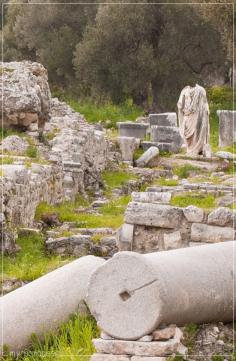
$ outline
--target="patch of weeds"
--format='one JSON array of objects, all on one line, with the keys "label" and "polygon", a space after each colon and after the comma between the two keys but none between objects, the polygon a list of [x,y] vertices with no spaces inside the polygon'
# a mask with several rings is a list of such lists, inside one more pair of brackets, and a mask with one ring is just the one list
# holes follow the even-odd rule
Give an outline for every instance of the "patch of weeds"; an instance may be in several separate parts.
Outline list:
[{"label": "patch of weeds", "polygon": [[162,158],[163,157],[169,158],[173,155],[172,154],[171,152],[164,151],[160,151],[159,154]]},{"label": "patch of weeds", "polygon": [[0,177],[3,177],[4,175],[4,173],[1,167],[0,170]]},{"label": "patch of weeds", "polygon": [[[59,256],[50,256],[46,254],[44,246],[44,240],[41,234],[36,234],[32,233],[28,235],[20,235],[17,240],[17,243],[22,249],[13,256],[3,256],[3,277],[6,278],[12,277],[26,281],[31,281],[56,268],[60,266],[65,263],[65,258],[64,260]],[[71,259],[68,257],[67,262]]]},{"label": "patch of weeds", "polygon": [[228,174],[235,174],[235,166],[233,162],[231,161],[230,160],[228,168],[225,170],[225,173]]},{"label": "patch of weeds", "polygon": [[115,128],[118,121],[130,120],[134,120],[138,117],[143,115],[143,110],[139,107],[134,104],[130,98],[125,103],[116,105],[110,102],[105,102],[102,104],[96,104],[90,100],[79,101],[73,97],[68,96],[70,95],[61,94],[57,92],[53,94],[60,99],[64,101],[71,106],[72,109],[77,112],[84,115],[86,119],[89,123],[96,123],[100,120],[106,128]]},{"label": "patch of weeds", "polygon": [[84,212],[76,213],[75,210],[79,206],[78,202],[65,202],[59,205],[55,206],[50,205],[45,202],[41,202],[38,206],[36,210],[35,219],[40,221],[45,214],[49,215],[57,213],[58,217],[61,222],[75,222],[78,228],[93,228],[110,227],[115,229],[119,227],[123,222],[123,216],[126,206],[130,200],[129,196],[124,196],[126,197],[121,197],[116,200],[111,202],[105,206],[101,207],[99,210],[100,214],[92,214]]},{"label": "patch of weeds", "polygon": [[221,355],[215,355],[213,356],[212,356],[211,360],[214,361],[224,361],[224,357]]},{"label": "patch of weeds", "polygon": [[202,169],[196,166],[194,166],[190,164],[186,164],[180,167],[174,167],[173,172],[176,175],[180,178],[188,178],[192,173],[197,174],[202,173]]},{"label": "patch of weeds", "polygon": [[43,136],[48,140],[46,141],[51,141],[60,131],[60,129],[56,128],[54,129],[50,132],[49,132]]},{"label": "patch of weeds", "polygon": [[6,157],[2,157],[0,161],[1,164],[13,164],[14,163],[14,159],[13,158],[9,156],[4,156]]},{"label": "patch of weeds", "polygon": [[4,127],[0,127],[0,140],[1,140],[9,136],[13,135],[17,135],[21,137],[25,136],[25,133],[22,131],[9,128]]},{"label": "patch of weeds", "polygon": [[130,180],[134,179],[138,179],[140,177],[131,174],[126,171],[105,171],[104,173],[103,171],[102,178],[103,180],[106,184],[108,188],[108,190],[113,190],[111,189],[117,188],[121,186]]},{"label": "patch of weeds", "polygon": [[28,350],[25,350],[16,357],[9,355],[4,357],[3,361],[52,361],[56,360],[67,361],[67,360],[74,361],[89,361],[90,357],[95,351],[95,349],[92,343],[92,339],[99,337],[99,331],[97,327],[96,322],[92,316],[83,316],[76,313],[68,321],[63,323],[58,330],[44,335],[43,340],[39,340],[36,335],[32,335],[31,340],[31,344]]},{"label": "patch of weeds", "polygon": [[91,239],[95,244],[99,244],[101,239],[103,236],[102,234],[96,234],[92,236]]},{"label": "patch of weeds", "polygon": [[171,205],[181,207],[186,207],[190,205],[193,205],[201,208],[210,209],[214,207],[215,207],[215,202],[216,200],[214,196],[210,194],[209,195],[205,195],[200,193],[184,193],[180,195],[173,196],[170,202]]},{"label": "patch of weeds", "polygon": [[145,151],[141,148],[137,148],[139,149],[136,149],[134,153],[133,158],[135,160],[139,159],[144,153]]},{"label": "patch of weeds", "polygon": [[37,147],[33,146],[34,145],[29,145],[25,153],[25,155],[31,158],[37,158],[38,154]]},{"label": "patch of weeds", "polygon": [[167,186],[177,186],[179,182],[177,181],[179,180],[171,179],[166,179],[162,177],[160,178],[159,179],[155,181],[154,185]]},{"label": "patch of weeds", "polygon": [[197,334],[199,330],[199,326],[193,323],[189,323],[191,324],[187,324],[184,328],[184,336],[183,343],[188,349],[189,353],[191,352],[194,346],[194,343],[196,339]]}]

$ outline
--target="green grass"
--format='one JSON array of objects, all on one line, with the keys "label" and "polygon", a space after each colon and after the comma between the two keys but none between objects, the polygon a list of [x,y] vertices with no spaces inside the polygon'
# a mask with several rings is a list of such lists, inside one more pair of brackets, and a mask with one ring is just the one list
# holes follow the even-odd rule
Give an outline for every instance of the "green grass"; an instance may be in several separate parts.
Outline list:
[{"label": "green grass", "polygon": [[198,193],[192,194],[194,193],[184,193],[186,194],[177,195],[172,197],[171,202],[170,200],[171,205],[181,207],[186,207],[190,205],[192,205],[196,206],[200,208],[210,209],[214,207],[216,198],[212,195],[205,195]]},{"label": "green grass", "polygon": [[2,157],[0,160],[0,163],[3,164],[13,164],[14,163],[14,159],[13,158],[9,156],[4,156],[6,157]]},{"label": "green grass", "polygon": [[23,131],[17,130],[12,129],[4,127],[5,128],[0,127],[0,141],[5,138],[12,135],[17,135],[21,137],[25,135],[25,133]]},{"label": "green grass", "polygon": [[83,227],[91,228],[110,227],[115,229],[119,227],[123,223],[124,213],[127,205],[130,200],[130,196],[124,196],[110,202],[104,206],[99,209],[99,214],[92,214],[84,212],[80,213],[76,213],[75,209],[82,205],[77,202],[65,202],[57,206],[50,205],[45,202],[40,203],[37,208],[35,216],[36,220],[40,220],[44,214],[49,214],[56,213],[58,217],[61,222],[75,222],[78,228],[85,228]]},{"label": "green grass", "polygon": [[99,336],[99,332],[95,320],[90,316],[82,316],[78,314],[74,314],[69,321],[62,324],[57,332],[52,333],[45,335],[43,341],[39,341],[36,336],[32,336],[31,347],[16,358],[16,359],[12,356],[5,356],[3,360],[6,361],[53,361],[57,360],[64,361],[89,361],[90,357],[95,351],[94,347],[91,340]]},{"label": "green grass", "polygon": [[136,176],[127,172],[128,171],[104,171],[102,175],[102,178],[103,180],[106,184],[109,189],[112,189],[117,188],[121,186],[130,180],[134,179],[138,179],[138,176]]},{"label": "green grass", "polygon": [[139,148],[135,150],[133,157],[134,160],[137,160],[138,159],[143,155],[144,151],[142,148]]},{"label": "green grass", "polygon": [[38,154],[37,147],[36,147],[33,145],[29,145],[25,153],[25,155],[31,158],[37,158]]},{"label": "green grass", "polygon": [[[211,134],[210,141],[212,148],[213,152],[219,150],[218,145],[219,125],[219,121],[218,117],[216,113],[217,110],[232,110],[233,108],[233,89],[229,87],[225,86],[216,86],[209,88],[207,91],[207,95],[209,104],[210,112],[210,128]],[[236,105],[236,104],[234,104],[234,109]]]},{"label": "green grass", "polygon": [[197,325],[193,323],[189,323],[191,324],[187,324],[184,328],[184,337],[183,344],[188,348],[188,352],[191,353],[193,349],[196,337],[199,330],[198,325]]},{"label": "green grass", "polygon": [[96,104],[90,100],[78,100],[73,98],[68,95],[64,95],[58,92],[54,92],[53,96],[57,96],[61,100],[65,101],[74,110],[79,113],[84,115],[86,119],[89,123],[94,123],[102,121],[106,128],[111,128],[116,127],[116,123],[119,121],[134,120],[139,116],[143,116],[143,110],[139,107],[133,104],[132,100],[127,100],[125,103],[117,105],[113,104],[109,102],[102,104]]},{"label": "green grass", "polygon": [[[4,279],[11,278],[15,278],[20,279],[24,281],[31,281],[56,268],[64,264],[66,260],[61,258],[60,256],[50,256],[46,254],[44,246],[44,240],[42,236],[37,234],[32,233],[26,236],[20,236],[17,241],[17,243],[22,249],[13,256],[3,256],[3,275]],[[67,261],[71,260],[69,259],[69,257]]]},{"label": "green grass", "polygon": [[171,179],[166,179],[162,177],[160,178],[159,179],[155,181],[154,185],[167,186],[177,186],[179,182],[177,181],[179,180]]},{"label": "green grass", "polygon": [[202,169],[196,166],[192,166],[191,164],[185,164],[185,165],[178,167],[174,167],[172,172],[180,178],[187,178],[192,174],[198,174],[202,173]]}]

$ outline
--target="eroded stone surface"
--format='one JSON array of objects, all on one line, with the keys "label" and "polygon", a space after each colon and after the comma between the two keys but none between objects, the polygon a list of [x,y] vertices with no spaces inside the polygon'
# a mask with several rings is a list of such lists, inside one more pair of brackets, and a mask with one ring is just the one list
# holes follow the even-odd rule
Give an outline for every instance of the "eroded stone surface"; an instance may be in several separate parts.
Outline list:
[{"label": "eroded stone surface", "polygon": [[129,202],[125,215],[125,221],[132,224],[152,226],[167,228],[175,228],[179,226],[183,218],[183,210],[180,208],[167,205],[147,203]]},{"label": "eroded stone surface", "polygon": [[192,205],[189,206],[183,209],[184,214],[187,219],[189,222],[200,223],[203,221],[204,217],[204,211],[202,209]]},{"label": "eroded stone surface", "polygon": [[176,113],[172,112],[168,112],[170,113],[165,113],[149,114],[149,118],[150,126],[156,125],[159,126],[169,126],[176,127],[177,125],[177,117]]},{"label": "eroded stone surface", "polygon": [[176,325],[171,325],[162,329],[158,329],[156,330],[152,333],[154,341],[155,340],[166,340],[170,339],[174,337],[176,332]]},{"label": "eroded stone surface", "polygon": [[224,207],[220,207],[212,211],[208,216],[208,224],[216,225],[221,226],[229,225],[232,226],[233,222],[233,211],[228,208]]},{"label": "eroded stone surface", "polygon": [[236,129],[236,111],[224,110],[219,110],[218,109],[217,114],[219,118],[219,147],[226,147],[231,145],[235,142],[236,138],[236,133],[235,135]]},{"label": "eroded stone surface", "polygon": [[133,192],[132,195],[132,200],[136,202],[149,203],[169,203],[169,202],[171,198],[171,193],[169,192]]},{"label": "eroded stone surface", "polygon": [[126,162],[133,162],[133,158],[134,152],[139,147],[140,141],[139,139],[132,137],[128,137],[122,136],[124,137],[118,137],[118,141],[120,148],[122,156],[122,160]]},{"label": "eroded stone surface", "polygon": [[164,342],[160,341],[159,342],[155,341],[151,342],[130,341],[116,340],[111,340],[93,339],[93,343],[98,353],[118,354],[122,355],[127,354],[127,355],[146,356],[163,356],[170,355],[178,350],[179,341],[172,339]]},{"label": "eroded stone surface", "polygon": [[[36,124],[36,128],[42,128],[45,122],[49,120],[51,101],[51,95],[48,82],[47,70],[39,63],[27,61],[23,61],[21,62],[15,62],[3,63],[3,70],[0,76],[5,86],[2,88],[3,94],[0,90],[0,105],[3,106],[3,125],[6,127],[12,126],[30,130],[31,124]],[[3,105],[1,103],[3,99]]]},{"label": "eroded stone surface", "polygon": [[235,238],[235,232],[233,228],[229,227],[222,227],[204,224],[197,223],[193,223],[191,229],[191,240],[197,242],[202,242],[213,243],[227,241],[234,240]]},{"label": "eroded stone surface", "polygon": [[120,252],[121,251],[128,251],[132,249],[133,238],[134,230],[134,225],[132,224],[125,223],[118,229],[116,237],[117,241],[117,246]]},{"label": "eroded stone surface", "polygon": [[151,147],[141,155],[141,157],[136,160],[136,165],[139,167],[151,166],[154,165],[156,160],[158,160],[159,153],[159,149],[156,147]]},{"label": "eroded stone surface", "polygon": [[27,149],[29,145],[29,143],[24,139],[23,138],[16,135],[12,135],[3,139],[1,143],[1,148],[3,152],[12,152],[17,154],[18,155],[23,154]]}]

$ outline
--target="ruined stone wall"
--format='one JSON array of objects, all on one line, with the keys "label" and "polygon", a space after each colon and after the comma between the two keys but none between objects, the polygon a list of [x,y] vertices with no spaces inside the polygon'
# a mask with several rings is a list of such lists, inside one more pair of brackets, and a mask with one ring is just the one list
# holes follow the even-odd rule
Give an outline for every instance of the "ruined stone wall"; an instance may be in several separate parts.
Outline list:
[{"label": "ruined stone wall", "polygon": [[192,246],[209,243],[213,243],[234,240],[235,238],[235,220],[236,212],[226,207],[219,207],[211,211],[202,209],[192,205],[184,208],[173,206],[169,204],[172,196],[171,192],[157,192],[148,192],[132,193],[132,200],[128,205],[125,215],[125,222],[117,233],[117,246],[120,251],[126,250],[130,250],[142,253],[146,253]]},{"label": "ruined stone wall", "polygon": [[36,207],[40,202],[44,201],[50,204],[55,204],[61,202],[63,198],[63,174],[62,167],[58,165],[44,165],[34,163],[29,169],[23,165],[2,165],[3,177],[1,177],[2,211],[5,221],[13,226],[32,226],[35,214]]}]

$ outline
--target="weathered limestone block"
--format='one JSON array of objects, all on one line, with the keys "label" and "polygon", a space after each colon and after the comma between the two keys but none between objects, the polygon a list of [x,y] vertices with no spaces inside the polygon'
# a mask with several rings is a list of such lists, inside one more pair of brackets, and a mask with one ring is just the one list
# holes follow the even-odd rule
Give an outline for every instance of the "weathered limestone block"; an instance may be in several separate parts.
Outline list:
[{"label": "weathered limestone block", "polygon": [[104,354],[96,353],[91,356],[90,361],[130,361],[130,357],[127,355],[122,355]]},{"label": "weathered limestone block", "polygon": [[133,159],[134,151],[139,148],[140,142],[140,140],[136,138],[132,137],[128,137],[122,136],[124,137],[118,137],[118,141],[120,148],[122,156],[122,160],[128,162],[133,162]]},{"label": "weathered limestone block", "polygon": [[160,126],[166,126],[177,127],[177,117],[176,113],[172,112],[168,113],[150,114],[149,115],[149,119],[150,125],[151,127],[155,125]]},{"label": "weathered limestone block", "polygon": [[2,67],[2,71],[0,75],[2,81],[4,85],[0,91],[0,107],[3,108],[3,127],[16,127],[24,129],[30,129],[30,126],[35,123],[38,128],[42,128],[45,122],[49,120],[50,109],[51,105],[51,95],[48,83],[47,71],[40,63],[25,61],[17,62],[3,63]]},{"label": "weathered limestone block", "polygon": [[204,224],[197,223],[193,223],[191,227],[191,240],[197,242],[203,242],[212,243],[228,241],[236,239],[235,238],[235,232],[233,228],[229,227],[222,227]]},{"label": "weathered limestone block", "polygon": [[211,212],[208,216],[208,224],[216,225],[220,226],[224,226],[228,225],[232,226],[233,224],[233,211],[228,208],[224,207],[219,207]]},{"label": "weathered limestone block", "polygon": [[19,351],[26,347],[33,332],[40,337],[49,332],[56,329],[60,324],[68,319],[70,315],[76,311],[80,302],[84,300],[87,292],[88,282],[89,278],[96,268],[105,262],[102,258],[88,256],[76,260],[14,291],[4,296],[0,300],[0,319],[4,332],[0,337],[1,345],[6,344],[11,351]]},{"label": "weathered limestone block", "polygon": [[147,133],[147,128],[148,130],[149,125],[144,123],[137,123],[128,121],[126,122],[118,122],[117,124],[119,131],[119,135],[122,136],[133,137],[141,139],[145,138]]},{"label": "weathered limestone block", "polygon": [[204,220],[204,213],[203,209],[197,207],[192,205],[189,206],[183,209],[184,214],[186,218],[189,221],[187,222],[200,223]]},{"label": "weathered limestone block", "polygon": [[[233,277],[233,261],[236,254],[236,248],[233,241],[197,247],[193,247],[141,255],[134,252],[120,252],[95,271],[92,275],[89,283],[87,301],[90,310],[96,319],[100,328],[113,337],[125,340],[135,340],[154,331],[162,324],[174,324],[181,326],[187,323],[208,323],[218,321],[225,322],[232,321],[233,310],[236,304],[232,291],[233,281],[236,286],[236,281]],[[112,348],[106,351],[112,353]]]},{"label": "weathered limestone block", "polygon": [[166,228],[175,228],[179,227],[183,218],[183,212],[181,208],[160,204],[142,203],[134,202],[130,202],[126,210],[125,217],[125,221],[128,223],[140,225],[152,226]]},{"label": "weathered limestone block", "polygon": [[180,231],[175,231],[177,232],[169,233],[165,233],[164,236],[164,247],[166,250],[175,249],[183,247],[183,242]]},{"label": "weathered limestone block", "polygon": [[119,250],[120,251],[127,251],[132,250],[133,237],[134,231],[134,226],[133,224],[129,224],[125,223],[118,229],[117,233],[116,238],[117,236],[117,243],[116,243]]},{"label": "weathered limestone block", "polygon": [[217,113],[219,120],[219,147],[226,147],[232,145],[236,140],[236,111],[224,110],[218,110]]},{"label": "weathered limestone block", "polygon": [[50,252],[54,254],[62,255],[73,255],[77,257],[84,256],[88,254],[91,254],[93,243],[90,236],[86,235],[72,235],[74,236],[55,238],[56,239],[50,238],[46,241],[46,249]]},{"label": "weathered limestone block", "polygon": [[159,154],[159,149],[156,147],[151,147],[141,155],[141,157],[136,160],[136,165],[139,167],[151,166],[155,166],[158,162]]},{"label": "weathered limestone block", "polygon": [[162,329],[158,329],[156,330],[152,333],[154,341],[155,340],[167,340],[173,338],[175,334],[176,330],[176,326],[174,325],[169,325],[169,326]]},{"label": "weathered limestone block", "polygon": [[151,357],[159,356],[163,356],[170,355],[178,351],[178,347],[180,343],[179,340],[173,339],[166,341],[160,341],[146,342],[134,341],[112,340],[93,339],[93,343],[98,353],[125,355],[125,354],[129,355],[142,356],[153,356]]},{"label": "weathered limestone block", "polygon": [[178,127],[162,126],[152,126],[151,129],[151,141],[163,143],[171,143],[175,152],[178,152],[183,142],[180,132]]},{"label": "weathered limestone block", "polygon": [[169,202],[171,198],[171,193],[169,192],[133,192],[131,195],[134,202],[153,203],[169,203]]},{"label": "weathered limestone block", "polygon": [[1,148],[4,154],[4,152],[16,153],[18,155],[23,154],[27,149],[29,145],[29,143],[24,139],[23,138],[16,135],[12,135],[3,139],[1,143]]}]

